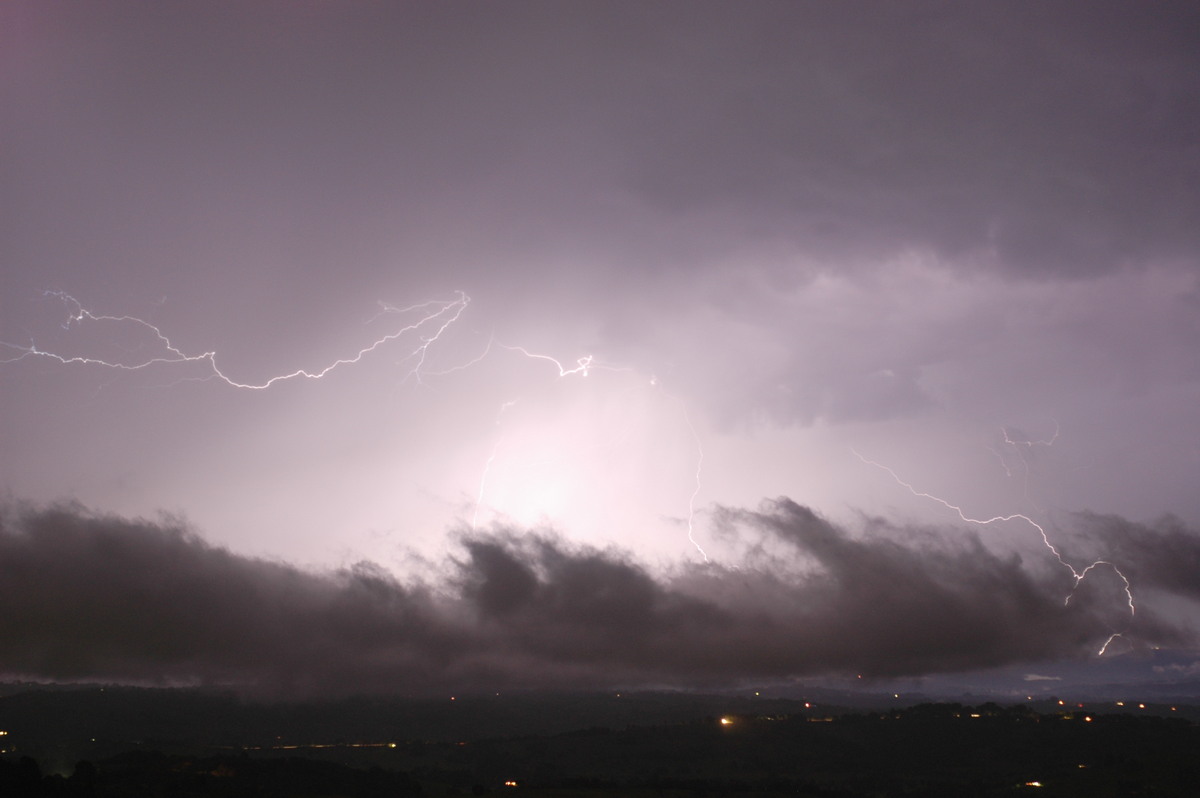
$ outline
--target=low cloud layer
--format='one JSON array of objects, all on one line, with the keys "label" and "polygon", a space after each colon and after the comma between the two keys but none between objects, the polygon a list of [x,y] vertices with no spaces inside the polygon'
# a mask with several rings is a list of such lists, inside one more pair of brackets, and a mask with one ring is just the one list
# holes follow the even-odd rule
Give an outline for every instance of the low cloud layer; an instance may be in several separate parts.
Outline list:
[{"label": "low cloud layer", "polygon": [[[952,543],[871,522],[862,534],[837,527],[804,507],[782,498],[753,511],[727,511],[725,521],[738,534],[761,537],[804,569],[776,565],[687,567],[659,575],[620,552],[575,546],[548,533],[501,529],[462,536],[460,553],[438,577],[402,580],[370,563],[322,574],[238,555],[211,545],[182,525],[95,515],[77,506],[7,508],[0,533],[0,673],[49,679],[233,684],[279,694],[375,691],[401,693],[522,687],[705,686],[830,673],[862,673],[869,676],[913,675],[1090,654],[1113,632],[1114,599],[1100,590],[1081,590],[1065,605],[1063,579],[1037,576],[1015,556],[999,557],[967,535]],[[1200,536],[1176,523],[1145,528],[1115,518],[1082,517],[1092,534],[1110,542],[1157,591],[1196,598],[1189,581],[1151,575],[1161,565],[1143,553],[1174,550],[1181,564],[1200,556]],[[1142,607],[1130,635],[1146,642],[1183,643],[1192,639]]]}]

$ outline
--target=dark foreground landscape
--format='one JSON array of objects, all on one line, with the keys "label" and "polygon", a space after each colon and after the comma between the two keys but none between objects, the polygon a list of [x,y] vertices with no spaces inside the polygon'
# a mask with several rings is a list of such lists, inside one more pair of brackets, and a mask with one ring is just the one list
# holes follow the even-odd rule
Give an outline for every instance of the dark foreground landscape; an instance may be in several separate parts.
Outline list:
[{"label": "dark foreground landscape", "polygon": [[0,796],[393,796],[506,795],[569,796],[985,796],[1018,793],[1047,796],[1200,796],[1200,739],[1194,706],[1112,701],[1092,704],[1049,699],[1017,705],[937,703],[911,705],[845,696],[846,704],[815,700],[678,694],[465,696],[435,700],[348,700],[294,704],[248,702],[230,695],[199,691],[120,688],[12,689],[0,701]]}]

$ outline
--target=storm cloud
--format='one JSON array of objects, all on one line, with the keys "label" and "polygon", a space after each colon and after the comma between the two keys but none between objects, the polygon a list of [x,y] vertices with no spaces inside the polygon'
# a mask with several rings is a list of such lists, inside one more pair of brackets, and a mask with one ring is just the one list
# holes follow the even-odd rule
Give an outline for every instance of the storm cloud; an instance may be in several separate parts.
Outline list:
[{"label": "storm cloud", "polygon": [[[575,546],[549,533],[499,529],[461,537],[459,555],[433,578],[402,580],[369,563],[321,573],[235,554],[207,543],[183,525],[95,515],[77,506],[8,508],[0,537],[1,671],[23,677],[178,684],[216,683],[282,695],[375,691],[404,694],[520,687],[711,686],[826,674],[908,675],[972,669],[1031,659],[1074,658],[1092,651],[1110,633],[1111,597],[1085,596],[1064,606],[1064,580],[1034,579],[1016,557],[996,557],[970,536],[952,544],[918,536],[904,544],[872,532],[854,535],[785,498],[753,511],[729,511],[728,522],[767,536],[810,566],[803,575],[764,565],[756,567],[691,566],[657,574],[624,552]],[[1192,635],[1160,622],[1148,608],[1138,618],[1137,633],[1172,642],[1190,641]],[[1142,535],[1165,534],[1196,557],[1195,534],[1140,530]]]}]

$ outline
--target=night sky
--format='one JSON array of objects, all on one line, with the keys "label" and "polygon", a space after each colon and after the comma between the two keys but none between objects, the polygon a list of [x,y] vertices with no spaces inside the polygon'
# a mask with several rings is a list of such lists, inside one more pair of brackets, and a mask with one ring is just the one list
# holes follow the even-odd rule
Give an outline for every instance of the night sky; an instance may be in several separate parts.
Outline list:
[{"label": "night sky", "polygon": [[427,691],[532,686],[726,685],[826,675],[908,676],[1091,658],[1197,646],[1200,582],[1200,6],[1169,2],[524,2],[7,2],[0,7],[0,675],[34,678],[271,685],[281,690]]}]

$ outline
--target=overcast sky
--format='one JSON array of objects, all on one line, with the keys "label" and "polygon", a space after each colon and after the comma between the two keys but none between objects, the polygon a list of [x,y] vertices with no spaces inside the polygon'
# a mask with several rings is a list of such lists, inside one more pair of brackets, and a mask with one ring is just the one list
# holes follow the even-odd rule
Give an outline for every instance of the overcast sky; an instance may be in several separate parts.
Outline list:
[{"label": "overcast sky", "polygon": [[[64,678],[267,679],[322,686],[348,670],[382,688],[398,672],[414,684],[671,683],[862,671],[914,674],[1041,658],[1091,656],[1120,631],[1111,652],[1195,644],[1200,477],[1200,11],[1190,2],[823,3],[769,2],[117,3],[13,2],[0,7],[0,482],[5,497],[2,589],[29,611],[6,635],[7,671]],[[110,649],[73,644],[84,604],[110,640]],[[705,646],[733,636],[738,657]],[[131,611],[153,597],[161,618]],[[1073,599],[1076,575],[1100,558]]]}]

